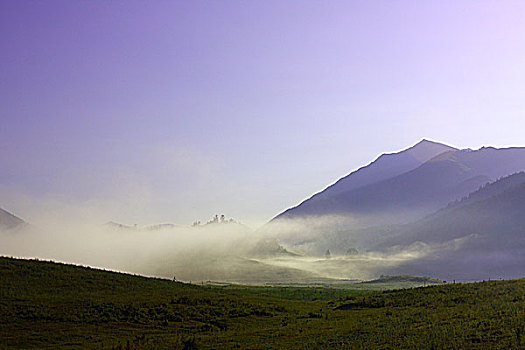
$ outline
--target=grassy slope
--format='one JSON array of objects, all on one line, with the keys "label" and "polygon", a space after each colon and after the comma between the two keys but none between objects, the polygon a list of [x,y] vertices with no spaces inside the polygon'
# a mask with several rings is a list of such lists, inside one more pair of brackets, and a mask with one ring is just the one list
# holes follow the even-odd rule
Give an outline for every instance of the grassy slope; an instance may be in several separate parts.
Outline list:
[{"label": "grassy slope", "polygon": [[[391,291],[368,293],[346,290],[346,295],[329,288],[306,288],[296,291],[291,287],[273,289],[267,297],[254,290],[238,288],[231,290],[197,286],[54,263],[0,258],[0,348],[48,349],[109,348],[174,349],[181,348],[248,348],[252,349],[285,348],[442,348],[525,348],[525,280],[498,281],[469,284],[453,284]],[[331,296],[339,299],[326,301]]]}]

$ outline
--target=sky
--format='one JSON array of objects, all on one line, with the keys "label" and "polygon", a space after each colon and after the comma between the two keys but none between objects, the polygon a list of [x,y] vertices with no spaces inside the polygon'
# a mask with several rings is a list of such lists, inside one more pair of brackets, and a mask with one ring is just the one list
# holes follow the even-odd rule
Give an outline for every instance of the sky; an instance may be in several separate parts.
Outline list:
[{"label": "sky", "polygon": [[153,1],[16,1],[0,1],[0,206],[32,222],[47,216],[75,215],[80,218],[143,224],[166,222],[186,224],[222,213],[255,228],[383,153],[404,149],[425,138],[462,148],[525,146],[525,2],[519,1]]}]

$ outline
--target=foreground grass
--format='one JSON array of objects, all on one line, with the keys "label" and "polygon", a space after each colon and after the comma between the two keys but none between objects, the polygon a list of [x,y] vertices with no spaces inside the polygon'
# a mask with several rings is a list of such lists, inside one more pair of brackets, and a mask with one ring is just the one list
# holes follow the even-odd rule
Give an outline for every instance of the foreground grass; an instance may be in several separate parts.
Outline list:
[{"label": "foreground grass", "polygon": [[321,348],[410,349],[448,349],[525,348],[525,280],[518,280],[446,285],[379,292],[347,290],[342,292],[327,288],[284,287],[273,289],[211,288],[48,262],[0,258],[0,348],[47,349],[227,349],[232,348],[255,349],[317,349]]}]

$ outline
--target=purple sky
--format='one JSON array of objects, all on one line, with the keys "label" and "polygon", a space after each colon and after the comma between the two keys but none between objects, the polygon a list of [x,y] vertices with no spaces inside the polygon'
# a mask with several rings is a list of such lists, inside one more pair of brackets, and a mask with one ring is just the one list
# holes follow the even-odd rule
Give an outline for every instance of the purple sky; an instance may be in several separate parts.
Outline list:
[{"label": "purple sky", "polygon": [[237,1],[16,1],[0,2],[0,205],[30,220],[36,212],[62,206],[88,208],[106,218],[129,223],[175,222],[188,223],[222,212],[255,227],[381,154],[405,148],[425,137],[460,147],[525,145],[525,2],[517,1],[373,1]]}]

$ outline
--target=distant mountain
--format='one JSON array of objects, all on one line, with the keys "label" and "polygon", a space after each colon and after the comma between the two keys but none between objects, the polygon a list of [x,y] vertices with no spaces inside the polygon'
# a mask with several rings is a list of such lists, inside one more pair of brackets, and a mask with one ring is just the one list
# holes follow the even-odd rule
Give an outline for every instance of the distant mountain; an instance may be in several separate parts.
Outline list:
[{"label": "distant mountain", "polygon": [[144,231],[152,231],[169,230],[177,228],[182,227],[181,225],[177,225],[169,223],[156,224],[138,227],[140,226],[134,225],[133,226],[110,221],[103,225],[109,229],[115,230]]},{"label": "distant mountain", "polygon": [[[340,179],[321,192],[314,195],[297,206],[289,209],[279,215],[274,219],[285,218],[290,218],[298,216],[313,214],[323,214],[323,208],[326,207],[326,203],[339,196],[356,189],[394,177],[416,168],[432,158],[442,153],[457,150],[457,149],[444,144],[423,139],[423,140],[411,147],[400,152],[383,154],[367,166],[362,167]],[[317,212],[318,208],[322,212]]]},{"label": "distant mountain", "polygon": [[415,223],[398,227],[396,236],[381,243],[377,248],[386,249],[410,247],[429,251],[428,255],[397,267],[393,272],[414,273],[421,273],[425,271],[443,278],[469,279],[476,278],[516,277],[525,274],[525,174],[522,172],[499,180],[480,189],[462,200]]},{"label": "distant mountain", "polygon": [[5,210],[0,208],[0,230],[9,230],[21,227],[26,225],[25,221],[12,214]]},{"label": "distant mountain", "polygon": [[410,221],[434,211],[450,202],[462,197],[489,181],[525,169],[525,148],[509,148],[505,149],[483,148],[477,151],[465,150],[448,151],[431,159],[414,169],[378,182],[352,189],[327,192],[319,196],[319,200],[307,200],[297,207],[289,210],[276,218],[290,218],[313,215],[352,215],[362,220],[367,218],[374,224],[392,224]]},{"label": "distant mountain", "polygon": [[183,227],[183,226],[170,223],[163,223],[159,224],[156,224],[147,226],[141,229],[146,230],[154,231],[165,230],[171,230],[179,227]]},{"label": "distant mountain", "polygon": [[[286,247],[301,253],[321,256],[327,249],[336,254],[343,254],[349,248],[367,249],[372,245],[383,239],[383,235],[396,234],[387,229],[393,225],[406,224],[420,219],[455,201],[464,197],[489,182],[516,172],[525,170],[525,148],[508,148],[498,149],[491,147],[485,147],[478,150],[448,150],[447,146],[431,144],[434,152],[445,148],[445,152],[439,154],[413,169],[379,181],[360,186],[368,181],[363,180],[355,181],[348,190],[338,189],[328,189],[273,219],[264,229],[276,238]],[[428,141],[423,141],[410,149],[402,152],[408,154],[424,146],[429,146]],[[352,174],[343,183],[352,184]],[[380,171],[380,166],[373,163],[369,166],[376,168]],[[392,174],[385,166],[385,176]],[[374,174],[373,179],[380,178]]]},{"label": "distant mountain", "polygon": [[134,230],[138,229],[134,226],[127,225],[111,221],[108,222],[104,224],[104,226],[109,229],[118,230]]}]

